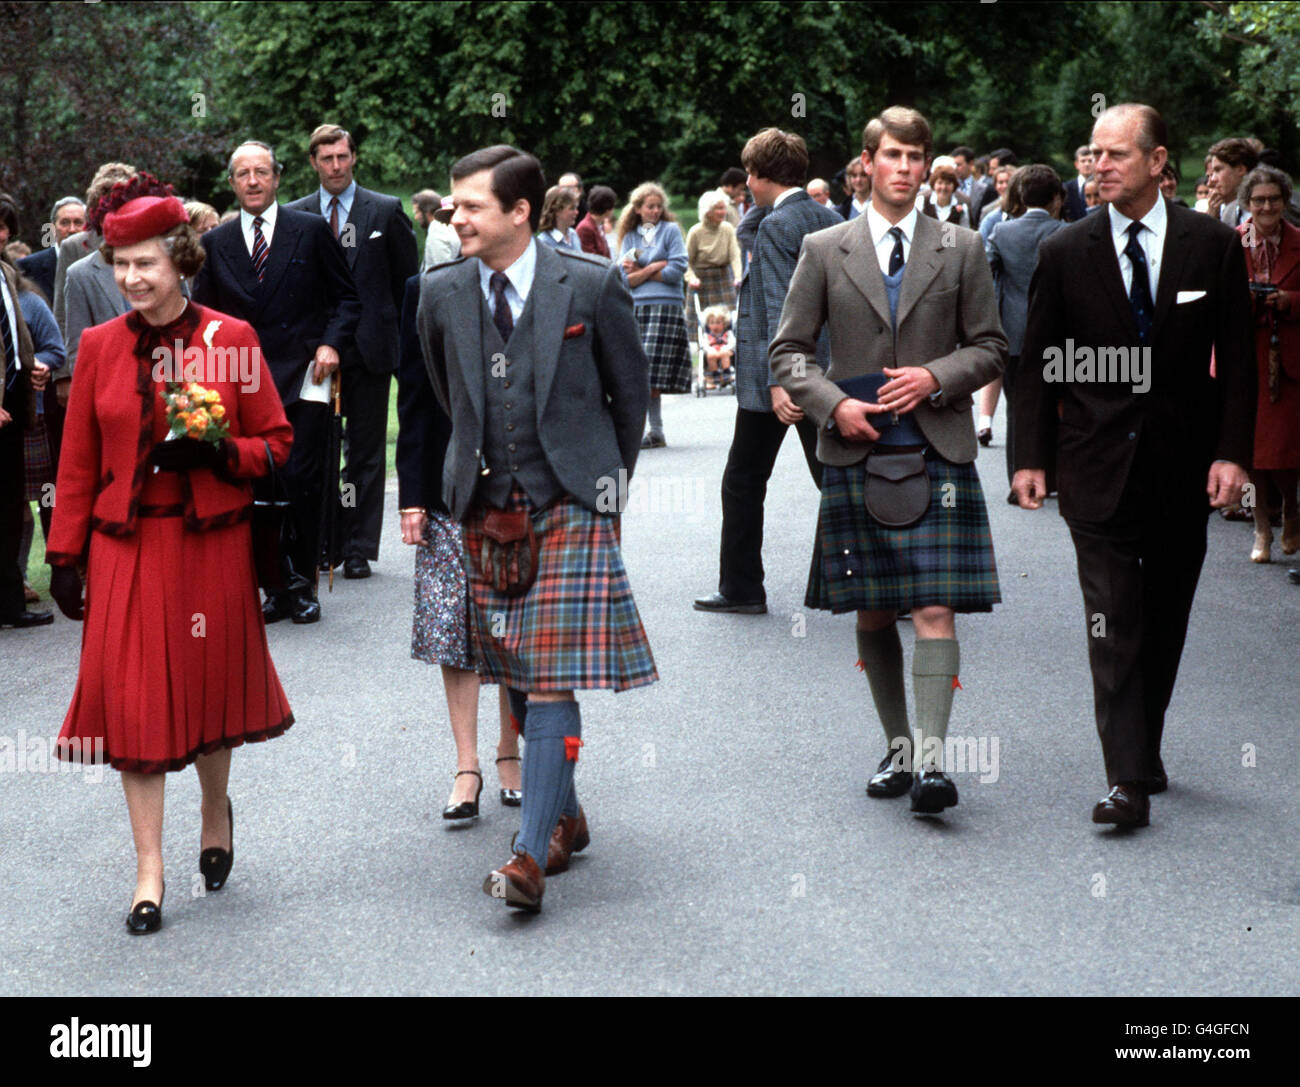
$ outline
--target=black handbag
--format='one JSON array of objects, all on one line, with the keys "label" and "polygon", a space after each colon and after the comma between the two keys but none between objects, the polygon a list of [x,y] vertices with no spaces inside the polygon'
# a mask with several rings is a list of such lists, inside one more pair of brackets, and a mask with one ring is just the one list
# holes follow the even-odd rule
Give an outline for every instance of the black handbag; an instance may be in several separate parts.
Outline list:
[{"label": "black handbag", "polygon": [[258,585],[269,592],[284,589],[286,583],[282,559],[284,525],[290,502],[284,497],[277,470],[267,441],[263,439],[270,468],[262,498],[255,495],[252,512],[251,531]]}]

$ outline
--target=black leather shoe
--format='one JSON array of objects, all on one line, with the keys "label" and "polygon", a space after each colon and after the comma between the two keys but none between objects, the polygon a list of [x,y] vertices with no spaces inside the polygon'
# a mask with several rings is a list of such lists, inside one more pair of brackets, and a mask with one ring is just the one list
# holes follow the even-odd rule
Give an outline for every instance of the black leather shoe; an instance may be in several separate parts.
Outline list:
[{"label": "black leather shoe", "polygon": [[986,447],[990,445],[993,436],[991,428],[986,427],[979,430],[977,436],[980,445]]},{"label": "black leather shoe", "polygon": [[1300,585],[1300,568],[1296,568],[1294,569],[1288,569],[1287,576],[1289,581],[1294,584]]},{"label": "black leather shoe", "polygon": [[652,432],[648,432],[643,438],[639,447],[643,449],[662,448],[666,447],[666,441],[663,435]]},{"label": "black leather shoe", "polygon": [[273,593],[269,593],[262,609],[265,623],[271,624],[293,615],[295,606],[295,599],[292,593],[284,591],[277,591]]},{"label": "black leather shoe", "polygon": [[204,878],[206,891],[218,891],[224,886],[233,865],[234,854],[233,845],[233,806],[228,796],[228,811],[231,843],[231,847],[228,851],[215,846],[202,850],[199,860],[199,869]]},{"label": "black leather shoe", "polygon": [[[499,792],[502,806],[520,807],[522,802],[522,790],[500,787]],[[503,762],[508,761],[522,762],[518,755],[497,757],[495,761],[498,765]]]},{"label": "black leather shoe", "polygon": [[295,624],[317,623],[321,617],[321,608],[313,590],[304,590],[296,594],[293,607],[292,620]]},{"label": "black leather shoe", "polygon": [[937,814],[944,808],[958,805],[958,793],[955,785],[942,771],[930,770],[914,775],[910,790],[912,811],[927,814]]},{"label": "black leather shoe", "polygon": [[365,558],[353,557],[345,560],[343,566],[343,576],[347,579],[362,579],[371,577],[371,569],[369,563]]},{"label": "black leather shoe", "polygon": [[458,804],[445,806],[441,817],[446,820],[463,820],[477,817],[479,813],[479,799],[483,786],[483,782],[481,772],[476,770],[465,770],[454,773],[453,778],[458,777],[464,774],[471,774],[479,778],[478,788],[472,801],[464,801]]},{"label": "black leather shoe", "polygon": [[893,767],[893,754],[886,755],[879,765],[877,773],[870,779],[866,788],[867,796],[875,798],[895,798],[908,792],[912,784],[914,775],[909,771]]},{"label": "black leather shoe", "polygon": [[1168,784],[1168,778],[1162,761],[1157,757],[1157,769],[1155,774],[1146,780],[1146,790],[1149,795],[1157,794],[1166,791]]},{"label": "black leather shoe", "polygon": [[749,614],[767,614],[767,607],[764,601],[745,602],[733,601],[719,592],[715,592],[706,597],[695,599],[693,606],[695,610],[714,612]]},{"label": "black leather shoe", "polygon": [[54,617],[52,612],[33,612],[24,610],[16,615],[8,617],[0,617],[0,629],[9,628],[20,629],[48,625],[53,623]]},{"label": "black leather shoe", "polygon": [[1147,826],[1149,822],[1149,801],[1146,789],[1138,783],[1121,783],[1114,786],[1106,796],[1094,807],[1091,820],[1095,823],[1139,827]]},{"label": "black leather shoe", "polygon": [[161,910],[162,902],[165,897],[165,883],[157,903],[147,900],[141,900],[131,910],[126,920],[126,926],[129,932],[134,935],[153,933],[159,930],[162,924],[162,915]]}]

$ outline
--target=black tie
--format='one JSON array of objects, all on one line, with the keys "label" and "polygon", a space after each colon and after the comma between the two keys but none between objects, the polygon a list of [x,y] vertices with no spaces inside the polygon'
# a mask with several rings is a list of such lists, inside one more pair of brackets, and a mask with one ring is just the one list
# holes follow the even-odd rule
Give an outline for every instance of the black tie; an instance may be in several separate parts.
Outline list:
[{"label": "black tie", "polygon": [[898,273],[904,266],[904,237],[901,228],[893,227],[887,232],[896,240],[890,258],[888,275],[892,277]]},{"label": "black tie", "polygon": [[513,317],[505,295],[505,289],[509,282],[505,274],[501,272],[493,272],[490,279],[490,286],[493,302],[493,320],[504,344],[508,341],[513,330]]},{"label": "black tie", "polygon": [[[0,303],[0,324],[3,328],[3,339],[5,363],[4,374],[4,386],[6,390],[13,387],[19,371],[14,333],[11,327],[9,316]],[[7,289],[7,285],[0,285],[0,289]]]},{"label": "black tie", "polygon": [[1141,343],[1146,344],[1149,336],[1153,319],[1153,304],[1150,288],[1146,256],[1138,240],[1138,236],[1143,227],[1143,223],[1135,221],[1126,229],[1130,238],[1123,252],[1129,258],[1132,266],[1132,273],[1129,299]]}]

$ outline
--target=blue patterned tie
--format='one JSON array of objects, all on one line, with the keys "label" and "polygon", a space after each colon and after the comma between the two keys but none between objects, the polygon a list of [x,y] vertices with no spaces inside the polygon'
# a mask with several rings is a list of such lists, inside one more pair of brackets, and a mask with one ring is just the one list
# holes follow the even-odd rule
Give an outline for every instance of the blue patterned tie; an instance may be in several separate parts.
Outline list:
[{"label": "blue patterned tie", "polygon": [[901,228],[893,227],[887,232],[896,240],[890,258],[888,275],[892,277],[904,267],[904,236]]},{"label": "blue patterned tie", "polygon": [[490,287],[493,298],[493,319],[503,342],[508,342],[513,329],[513,316],[505,294],[505,289],[509,282],[508,278],[503,272],[493,272],[490,278]]},{"label": "blue patterned tie", "polygon": [[1132,267],[1132,274],[1129,298],[1138,332],[1140,342],[1145,345],[1148,340],[1153,320],[1153,304],[1150,288],[1147,260],[1143,249],[1138,240],[1138,235],[1144,227],[1142,223],[1135,221],[1127,228],[1129,240],[1123,252],[1130,260]]},{"label": "blue patterned tie", "polygon": [[[0,326],[2,326],[5,363],[4,374],[4,386],[6,390],[12,388],[17,378],[19,372],[14,331],[11,327],[9,316],[0,303]],[[3,284],[0,288],[7,290],[7,284]]]},{"label": "blue patterned tie", "polygon": [[259,216],[253,219],[253,240],[252,263],[259,282],[263,280],[264,270],[269,254],[269,248],[261,229],[263,218]]}]

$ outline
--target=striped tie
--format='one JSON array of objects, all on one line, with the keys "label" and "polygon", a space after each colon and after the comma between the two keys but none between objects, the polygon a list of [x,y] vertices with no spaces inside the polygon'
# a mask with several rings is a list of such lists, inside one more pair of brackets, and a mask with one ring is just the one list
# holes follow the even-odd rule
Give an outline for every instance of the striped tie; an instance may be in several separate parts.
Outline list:
[{"label": "striped tie", "polygon": [[269,249],[261,229],[263,219],[259,216],[253,219],[253,240],[252,263],[259,282],[263,280],[265,266],[269,255]]},{"label": "striped tie", "polygon": [[[12,388],[18,375],[19,370],[14,332],[11,328],[8,314],[0,302],[0,331],[3,337],[4,359],[4,386],[6,390]],[[7,284],[0,285],[0,289],[7,289]]]}]

